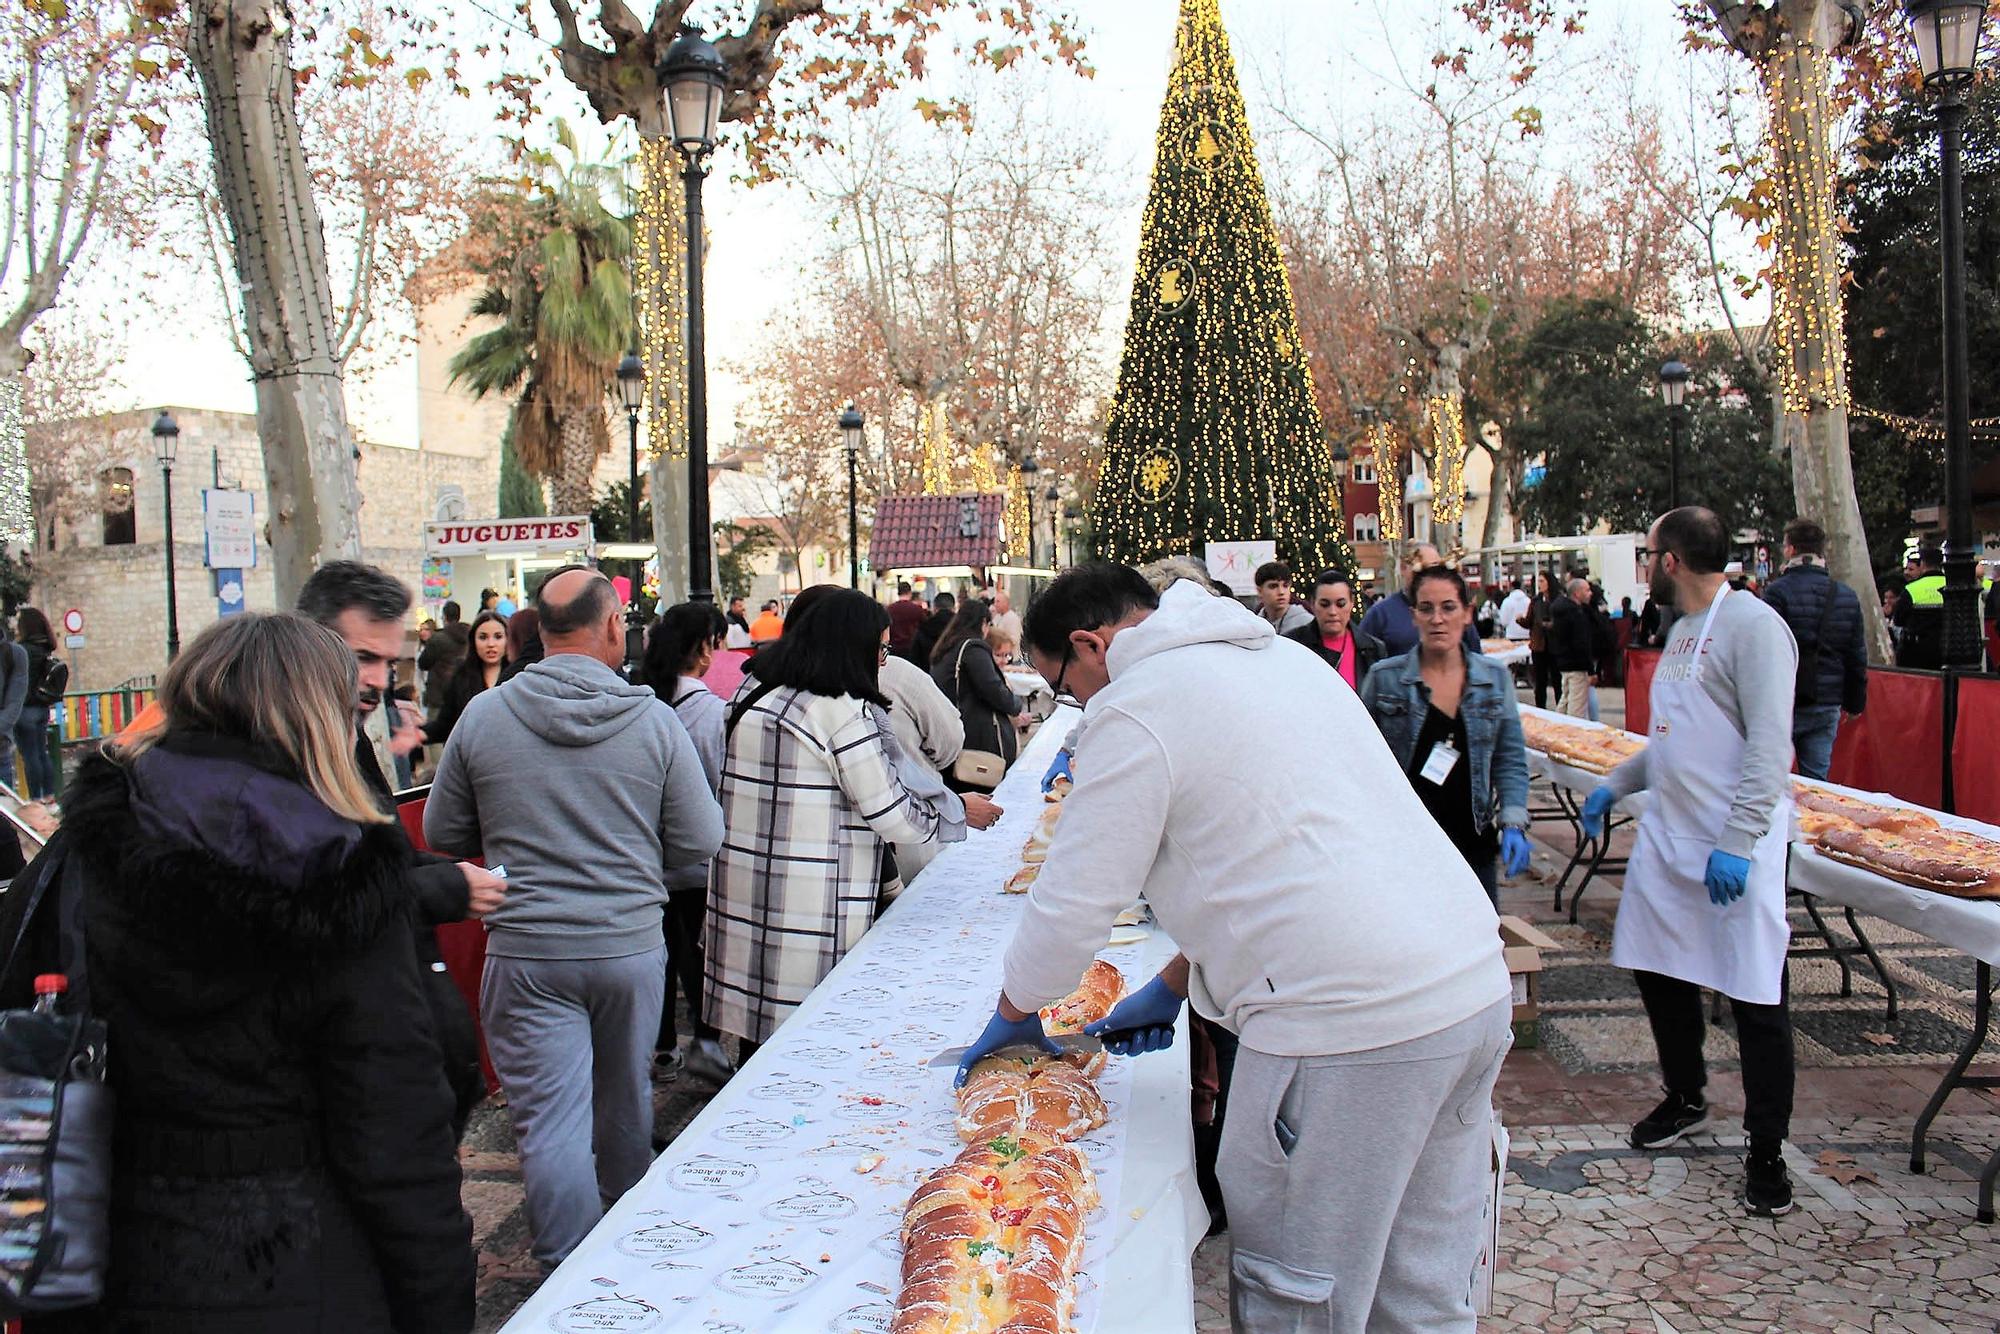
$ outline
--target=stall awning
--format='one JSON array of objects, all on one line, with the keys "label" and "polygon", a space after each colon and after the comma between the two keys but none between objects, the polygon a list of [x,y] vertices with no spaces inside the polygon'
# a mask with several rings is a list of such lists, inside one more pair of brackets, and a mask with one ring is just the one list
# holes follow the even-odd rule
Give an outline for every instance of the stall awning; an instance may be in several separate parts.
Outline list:
[{"label": "stall awning", "polygon": [[872,531],[869,560],[871,568],[881,572],[943,567],[989,568],[1000,560],[1005,497],[998,493],[967,493],[952,495],[885,496],[877,504]]}]

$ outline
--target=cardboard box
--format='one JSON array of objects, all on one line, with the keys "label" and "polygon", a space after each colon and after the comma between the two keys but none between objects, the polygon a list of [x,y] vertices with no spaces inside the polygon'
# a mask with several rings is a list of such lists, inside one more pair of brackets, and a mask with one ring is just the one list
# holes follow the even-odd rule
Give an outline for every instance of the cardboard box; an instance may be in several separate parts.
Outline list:
[{"label": "cardboard box", "polygon": [[1476,1313],[1481,1316],[1491,1316],[1500,1242],[1500,1222],[1503,1206],[1510,1140],[1498,1113],[1494,1111],[1491,1117],[1492,1140],[1490,1166],[1490,1187],[1482,1201],[1482,1246],[1471,1276],[1471,1300]]},{"label": "cardboard box", "polygon": [[1512,1016],[1516,1047],[1533,1048],[1539,1045],[1539,1013],[1538,976],[1542,968],[1541,949],[1559,949],[1558,942],[1519,916],[1506,915],[1500,918],[1498,927],[1513,989],[1513,1007]]}]

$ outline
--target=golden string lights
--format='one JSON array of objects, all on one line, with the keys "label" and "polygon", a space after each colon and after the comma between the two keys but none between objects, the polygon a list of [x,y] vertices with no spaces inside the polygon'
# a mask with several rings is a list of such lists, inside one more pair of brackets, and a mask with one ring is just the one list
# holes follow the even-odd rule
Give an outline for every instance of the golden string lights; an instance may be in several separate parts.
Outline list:
[{"label": "golden string lights", "polygon": [[647,451],[652,456],[687,457],[682,406],[686,358],[682,337],[685,314],[684,218],[681,212],[678,155],[669,137],[641,137],[637,236],[634,251],[635,282],[634,297],[642,357],[647,371]]},{"label": "golden string lights", "polygon": [[930,495],[954,494],[957,490],[952,446],[947,425],[947,412],[942,399],[926,404],[924,420],[924,445],[922,469],[924,493]]},{"label": "golden string lights", "polygon": [[[1907,437],[1935,443],[1944,441],[1945,429],[1941,422],[1892,413],[1854,404],[1849,407],[1854,415],[1873,420]],[[1974,434],[1984,436],[2000,434],[2000,417],[1972,418],[1969,424]]]},{"label": "golden string lights", "polygon": [[1462,398],[1456,393],[1428,396],[1425,407],[1425,419],[1435,463],[1435,480],[1432,503],[1433,520],[1442,523],[1455,523],[1463,516],[1465,505],[1464,469],[1467,448]]},{"label": "golden string lights", "polygon": [[1018,466],[1009,466],[1004,517],[1008,553],[1011,558],[1025,559],[1031,529],[1028,500],[1024,475]]},{"label": "golden string lights", "polygon": [[1785,411],[1801,414],[1817,408],[1849,407],[1839,248],[1831,185],[1834,178],[1829,147],[1831,56],[1816,48],[1794,60],[1774,53],[1764,82],[1769,91],[1769,148],[1775,171],[1779,205],[1774,212],[1775,271],[1773,319],[1781,351],[1777,369]]},{"label": "golden string lights", "polygon": [[1092,527],[1100,555],[1136,563],[1167,553],[1191,553],[1209,541],[1272,539],[1298,569],[1349,564],[1331,458],[1300,336],[1290,285],[1254,152],[1251,131],[1216,0],[1182,0],[1176,55],[1157,131],[1155,164],[1143,221],[1117,393],[1107,422],[1105,455],[1093,504]]},{"label": "golden string lights", "polygon": [[1402,514],[1403,506],[1400,450],[1393,424],[1386,420],[1377,420],[1371,429],[1377,480],[1379,534],[1382,540],[1390,542],[1400,541],[1403,536]]},{"label": "golden string lights", "polygon": [[29,542],[35,534],[25,442],[22,385],[19,375],[0,376],[0,540],[19,543]]}]

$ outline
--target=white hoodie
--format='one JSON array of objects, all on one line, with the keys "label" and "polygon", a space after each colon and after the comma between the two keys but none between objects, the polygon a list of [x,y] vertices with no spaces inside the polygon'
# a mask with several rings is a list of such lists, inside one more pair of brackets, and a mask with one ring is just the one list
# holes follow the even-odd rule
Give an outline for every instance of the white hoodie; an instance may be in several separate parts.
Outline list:
[{"label": "white hoodie", "polygon": [[1353,691],[1332,688],[1323,662],[1245,608],[1182,580],[1165,591],[1158,612],[1114,637],[1108,656],[1109,685],[1090,700],[1074,769],[1079,778],[1005,961],[1005,993],[1016,1005],[1033,1010],[1067,994],[1108,935],[1117,912],[1143,890],[1158,919],[1191,960],[1193,1005],[1267,1055],[1304,1056],[1357,1052],[1424,1037],[1478,1014],[1511,994],[1493,911],[1476,876],[1425,809]]}]

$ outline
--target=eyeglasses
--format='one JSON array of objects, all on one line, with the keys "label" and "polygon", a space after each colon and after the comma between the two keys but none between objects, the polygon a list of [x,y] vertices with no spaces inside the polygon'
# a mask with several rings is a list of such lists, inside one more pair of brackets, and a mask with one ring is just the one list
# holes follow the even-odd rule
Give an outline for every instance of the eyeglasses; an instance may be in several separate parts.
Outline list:
[{"label": "eyeglasses", "polygon": [[1065,681],[1068,667],[1074,659],[1074,647],[1066,645],[1061,667],[1057,677],[1051,686],[1052,697],[1057,703],[1081,708],[1081,703],[1073,694],[1065,689]]}]

